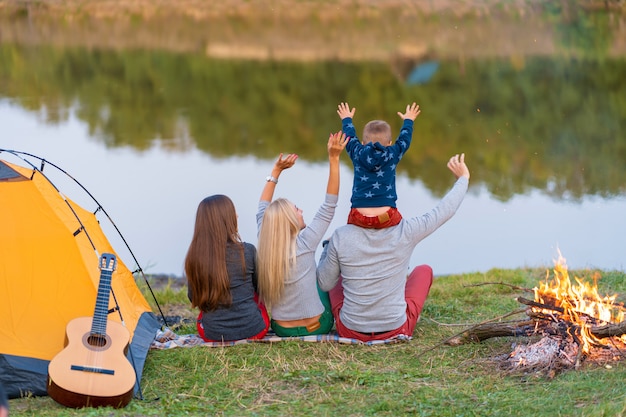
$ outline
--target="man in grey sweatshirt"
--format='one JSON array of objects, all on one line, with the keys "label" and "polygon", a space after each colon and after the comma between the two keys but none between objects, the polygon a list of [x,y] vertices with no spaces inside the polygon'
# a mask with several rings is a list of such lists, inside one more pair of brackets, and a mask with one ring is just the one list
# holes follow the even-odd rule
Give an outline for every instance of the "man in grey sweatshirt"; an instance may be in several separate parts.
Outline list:
[{"label": "man in grey sweatshirt", "polygon": [[463,154],[451,157],[447,165],[457,180],[452,188],[434,209],[420,216],[402,220],[397,226],[381,229],[370,229],[348,224],[338,228],[325,246],[317,270],[317,277],[320,288],[329,293],[338,335],[364,341],[382,340],[401,334],[411,336],[418,320],[431,285],[433,276],[432,269],[426,265],[417,266],[407,277],[410,258],[415,246],[453,216],[460,205],[467,191],[470,174]]}]

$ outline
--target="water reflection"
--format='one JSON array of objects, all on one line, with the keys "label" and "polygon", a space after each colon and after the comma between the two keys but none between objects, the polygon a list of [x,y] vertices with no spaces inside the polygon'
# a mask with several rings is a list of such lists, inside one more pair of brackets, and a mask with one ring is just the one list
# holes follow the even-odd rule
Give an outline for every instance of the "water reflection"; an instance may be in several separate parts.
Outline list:
[{"label": "water reflection", "polygon": [[[182,274],[182,262],[189,243],[198,202],[207,195],[221,193],[229,195],[237,207],[241,235],[247,241],[256,242],[255,212],[263,181],[273,164],[273,160],[250,157],[216,158],[191,146],[185,152],[173,151],[155,140],[150,148],[139,152],[130,146],[112,147],[91,139],[86,125],[71,110],[66,121],[55,126],[35,120],[19,106],[0,100],[0,123],[3,127],[2,147],[23,150],[45,157],[66,170],[88,188],[111,216],[125,237],[143,268],[150,273]],[[488,270],[492,268],[550,267],[560,248],[572,268],[624,269],[623,237],[626,233],[626,224],[623,220],[626,204],[625,196],[608,199],[589,197],[578,203],[555,201],[538,191],[513,197],[505,203],[492,198],[483,187],[473,186],[456,216],[418,246],[411,259],[411,265],[429,263],[438,275]],[[303,208],[306,220],[318,209],[325,187],[327,165],[301,159],[293,170],[282,177],[277,195],[291,199]],[[421,182],[400,174],[398,181],[399,207],[402,212],[419,214],[431,208],[439,199]],[[340,204],[330,229],[345,224],[349,207],[351,169],[349,162],[342,164]],[[453,180],[441,161],[432,175],[438,175],[449,186]],[[478,156],[468,154],[470,169],[480,164]],[[79,203],[86,204],[66,188],[60,187]],[[119,250],[124,247],[117,239],[111,239],[115,248]],[[131,258],[122,251],[119,257],[129,264]],[[116,234],[103,222],[109,236]],[[84,208],[96,211],[92,203]],[[1,153],[0,158],[6,159],[9,154]]]},{"label": "water reflection", "polygon": [[440,195],[447,189],[448,181],[433,173],[448,156],[461,150],[479,156],[479,163],[474,166],[473,183],[483,185],[494,197],[504,202],[516,195],[539,190],[553,197],[578,200],[589,195],[608,197],[625,193],[626,127],[626,59],[586,60],[539,58],[521,60],[483,59],[464,63],[442,62],[427,84],[407,84],[383,63],[346,64],[333,62],[310,63],[240,62],[211,60],[201,56],[154,52],[109,52],[81,49],[29,48],[0,45],[0,94],[52,123],[62,123],[68,119],[70,107],[88,127],[90,135],[110,147],[130,146],[138,150],[148,150],[156,139],[172,150],[183,151],[191,144],[214,157],[249,156],[268,159],[287,149],[310,161],[324,161],[323,137],[340,126],[335,110],[338,102],[346,99],[357,108],[355,123],[360,126],[376,117],[398,122],[397,112],[416,99],[423,109],[416,126],[414,143],[400,167],[400,172],[425,184],[432,192]]}]

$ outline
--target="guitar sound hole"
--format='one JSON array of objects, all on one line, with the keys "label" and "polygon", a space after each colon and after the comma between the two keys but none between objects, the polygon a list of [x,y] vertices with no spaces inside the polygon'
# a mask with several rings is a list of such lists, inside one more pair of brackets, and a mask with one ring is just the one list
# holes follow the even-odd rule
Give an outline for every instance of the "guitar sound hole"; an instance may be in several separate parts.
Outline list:
[{"label": "guitar sound hole", "polygon": [[107,340],[105,336],[99,335],[90,335],[87,339],[88,344],[95,347],[102,347],[106,345],[107,344]]}]

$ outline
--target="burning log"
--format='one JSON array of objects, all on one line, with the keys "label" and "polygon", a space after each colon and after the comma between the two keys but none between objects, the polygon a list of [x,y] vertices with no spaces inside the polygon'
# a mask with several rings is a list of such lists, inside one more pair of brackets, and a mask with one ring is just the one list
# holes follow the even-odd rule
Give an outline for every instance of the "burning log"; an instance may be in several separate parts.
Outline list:
[{"label": "burning log", "polygon": [[[594,325],[590,327],[590,334],[599,339],[605,338],[626,335],[626,320],[619,323],[609,323],[601,325]],[[517,300],[521,303],[533,307],[535,307],[547,310],[552,310],[559,313],[563,313],[564,309],[563,308],[535,302],[518,296]],[[539,318],[540,314],[530,311],[529,314],[532,317]],[[592,316],[590,319],[595,320]],[[498,337],[497,335],[490,337]]]},{"label": "burning log", "polygon": [[552,305],[550,305],[529,300],[523,297],[519,297],[518,296],[517,301],[521,303],[529,306],[538,308],[546,310],[549,310],[560,313],[564,313],[564,308],[559,307]]},{"label": "burning log", "polygon": [[593,335],[598,338],[605,338],[619,336],[626,334],[626,321],[622,321],[621,323],[615,324],[611,323],[600,326],[592,326],[590,330]]}]

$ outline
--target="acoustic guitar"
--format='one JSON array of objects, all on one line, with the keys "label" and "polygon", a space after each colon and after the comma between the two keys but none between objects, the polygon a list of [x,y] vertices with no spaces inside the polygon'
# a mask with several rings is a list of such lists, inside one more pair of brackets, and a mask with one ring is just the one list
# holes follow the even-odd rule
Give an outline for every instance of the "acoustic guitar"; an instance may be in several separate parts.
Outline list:
[{"label": "acoustic guitar", "polygon": [[121,324],[107,319],[112,274],[116,267],[116,256],[106,253],[101,255],[99,265],[101,272],[97,297],[93,317],[80,317],[69,322],[66,328],[66,346],[49,363],[47,389],[49,396],[62,405],[75,408],[109,406],[120,408],[126,406],[132,398],[136,375],[133,367],[125,355],[128,349],[130,337],[129,331]]}]

